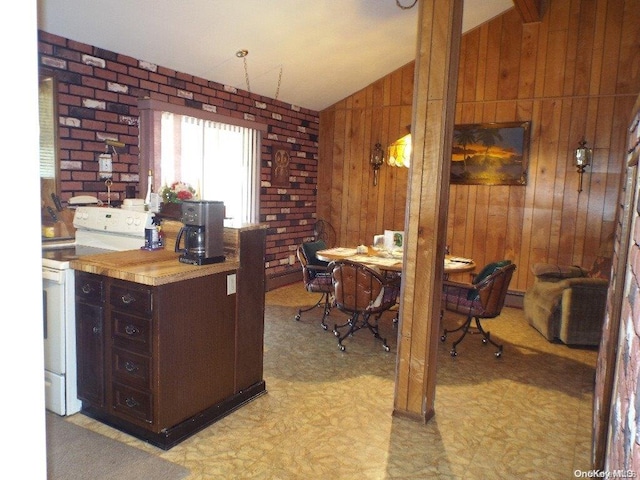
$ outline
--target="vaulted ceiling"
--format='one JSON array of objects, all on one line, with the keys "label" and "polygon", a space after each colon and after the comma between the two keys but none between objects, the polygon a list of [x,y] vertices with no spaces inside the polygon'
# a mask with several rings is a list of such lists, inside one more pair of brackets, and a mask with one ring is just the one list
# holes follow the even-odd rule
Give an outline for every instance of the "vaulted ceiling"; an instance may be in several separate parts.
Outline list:
[{"label": "vaulted ceiling", "polygon": [[[418,6],[407,8],[414,0],[181,0],[38,0],[38,27],[44,31],[141,60],[314,110],[321,110],[348,96],[415,58]],[[538,0],[464,0],[463,31],[467,31],[513,7],[515,3],[524,21],[536,21]],[[236,55],[241,49],[249,52],[244,58]]]}]

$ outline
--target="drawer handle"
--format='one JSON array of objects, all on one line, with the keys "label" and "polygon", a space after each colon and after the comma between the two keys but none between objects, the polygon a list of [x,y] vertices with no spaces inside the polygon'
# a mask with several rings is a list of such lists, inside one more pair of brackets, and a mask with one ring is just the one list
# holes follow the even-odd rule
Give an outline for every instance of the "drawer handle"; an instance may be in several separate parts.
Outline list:
[{"label": "drawer handle", "polygon": [[126,361],[124,367],[127,372],[132,373],[137,371],[138,369],[137,365],[130,361]]},{"label": "drawer handle", "polygon": [[122,302],[127,305],[131,304],[135,301],[135,297],[129,293],[127,293],[121,297]]},{"label": "drawer handle", "polygon": [[84,294],[88,294],[91,293],[92,289],[90,284],[87,283],[82,285],[81,290]]},{"label": "drawer handle", "polygon": [[130,397],[128,397],[127,399],[126,397],[125,404],[130,408],[134,408],[140,405],[134,398]]},{"label": "drawer handle", "polygon": [[93,333],[97,335],[101,334],[102,333],[102,329],[101,326],[94,326],[92,329]]},{"label": "drawer handle", "polygon": [[125,333],[128,335],[135,335],[139,333],[139,331],[135,326],[131,325],[127,325],[125,328]]}]

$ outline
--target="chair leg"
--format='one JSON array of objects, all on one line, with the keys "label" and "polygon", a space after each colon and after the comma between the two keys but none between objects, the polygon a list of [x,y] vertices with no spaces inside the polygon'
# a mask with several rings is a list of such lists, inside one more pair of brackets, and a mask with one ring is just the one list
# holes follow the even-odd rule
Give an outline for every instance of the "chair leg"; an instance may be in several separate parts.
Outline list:
[{"label": "chair leg", "polygon": [[321,321],[321,326],[325,331],[328,329],[328,325],[325,323],[326,317],[330,315],[330,311],[332,306],[331,295],[332,294],[326,293],[324,295],[325,300],[324,304],[324,308],[323,315]]},{"label": "chair leg", "polygon": [[323,315],[321,321],[321,325],[324,330],[327,330],[328,327],[325,322],[326,317],[330,314],[331,306],[331,302],[330,293],[326,292],[327,293],[323,293],[317,303],[310,307],[305,309],[299,309],[298,313],[295,316],[295,320],[298,321],[301,319],[301,314],[309,311],[321,306],[321,303],[324,310]]},{"label": "chair leg", "polygon": [[[345,347],[342,342],[349,336],[351,336],[357,331],[365,327],[369,329],[375,338],[382,342],[383,348],[388,353],[390,350],[387,340],[379,335],[379,320],[382,314],[382,313],[376,315],[374,323],[369,322],[370,315],[364,315],[361,322],[358,322],[359,317],[359,313],[354,313],[348,320],[347,322],[341,325],[335,325],[333,331],[334,335],[338,338],[338,345],[341,351],[345,351]],[[341,336],[339,330],[346,327],[349,327],[347,331]]]},{"label": "chair leg", "polygon": [[[471,320],[472,317],[468,317],[464,323],[463,323],[458,327],[454,329],[450,330],[444,329],[442,336],[440,338],[442,342],[446,342],[447,334],[450,333],[456,332],[464,329],[464,331],[465,335],[469,327]],[[443,312],[441,310],[441,314],[440,319],[442,320],[443,316]]]},{"label": "chair leg", "polygon": [[381,340],[383,345],[383,349],[387,352],[391,351],[389,346],[388,346],[386,338],[381,337],[379,334],[379,320],[382,315],[382,311],[375,316],[375,321],[373,324],[369,322],[371,315],[366,315],[364,318],[364,325],[371,331],[375,338]]},{"label": "chair leg", "polygon": [[[493,345],[498,349],[494,354],[499,359],[502,355],[503,347],[504,346],[493,341],[490,337],[490,332],[486,332],[481,326],[480,319],[469,316],[462,325],[452,330],[444,330],[443,334],[440,338],[442,342],[446,342],[447,334],[461,330],[463,331],[459,338],[452,344],[452,348],[450,352],[451,356],[453,357],[457,356],[457,345],[463,340],[467,333],[479,333],[483,336],[482,340],[483,344],[491,343]],[[477,332],[470,331],[471,326],[471,322],[474,318]]]},{"label": "chair leg", "polygon": [[483,337],[482,341],[484,345],[490,343],[495,346],[498,350],[493,354],[499,359],[502,355],[503,349],[503,345],[497,343],[491,339],[489,331],[485,331],[482,326],[479,318],[475,318],[477,330],[481,333]]},{"label": "chair leg", "polygon": [[[347,337],[353,335],[355,331],[359,330],[362,326],[358,324],[359,313],[353,313],[351,317],[345,323],[340,325],[336,324],[334,326],[333,332],[336,337],[338,337],[338,346],[341,351],[345,351],[345,347],[342,342]],[[345,333],[341,337],[339,330],[345,327],[349,327]]]},{"label": "chair leg", "polygon": [[447,334],[462,330],[462,333],[456,341],[452,344],[452,348],[450,351],[451,356],[453,357],[457,356],[457,349],[456,351],[457,346],[464,338],[468,332],[471,323],[472,317],[468,316],[465,322],[455,329],[451,330],[444,329],[442,336],[440,338],[441,342],[446,342]]}]

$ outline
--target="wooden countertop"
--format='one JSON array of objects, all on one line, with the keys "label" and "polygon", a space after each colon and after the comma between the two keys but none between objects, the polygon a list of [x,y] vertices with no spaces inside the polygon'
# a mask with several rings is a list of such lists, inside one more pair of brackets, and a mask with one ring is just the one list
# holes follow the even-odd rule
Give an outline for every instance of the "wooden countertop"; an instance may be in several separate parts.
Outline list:
[{"label": "wooden countertop", "polygon": [[239,269],[239,262],[236,256],[228,256],[225,262],[200,266],[185,264],[178,261],[179,254],[170,249],[163,249],[151,251],[141,249],[82,256],[69,262],[72,269],[97,274],[151,286],[157,286],[184,280],[235,270]]}]

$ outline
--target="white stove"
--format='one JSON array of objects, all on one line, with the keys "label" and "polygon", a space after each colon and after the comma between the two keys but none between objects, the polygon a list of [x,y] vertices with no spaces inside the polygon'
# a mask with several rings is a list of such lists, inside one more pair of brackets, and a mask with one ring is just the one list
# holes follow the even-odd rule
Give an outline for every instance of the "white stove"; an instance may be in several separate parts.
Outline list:
[{"label": "white stove", "polygon": [[42,269],[43,273],[44,328],[45,374],[45,390],[46,408],[60,415],[70,415],[80,411],[81,403],[77,397],[77,387],[75,321],[75,279],[74,272],[70,267],[70,261],[81,256],[91,254],[138,249],[144,245],[145,229],[154,213],[101,207],[78,207],[75,212],[73,224],[77,228],[75,238],[55,241],[43,241]]}]

